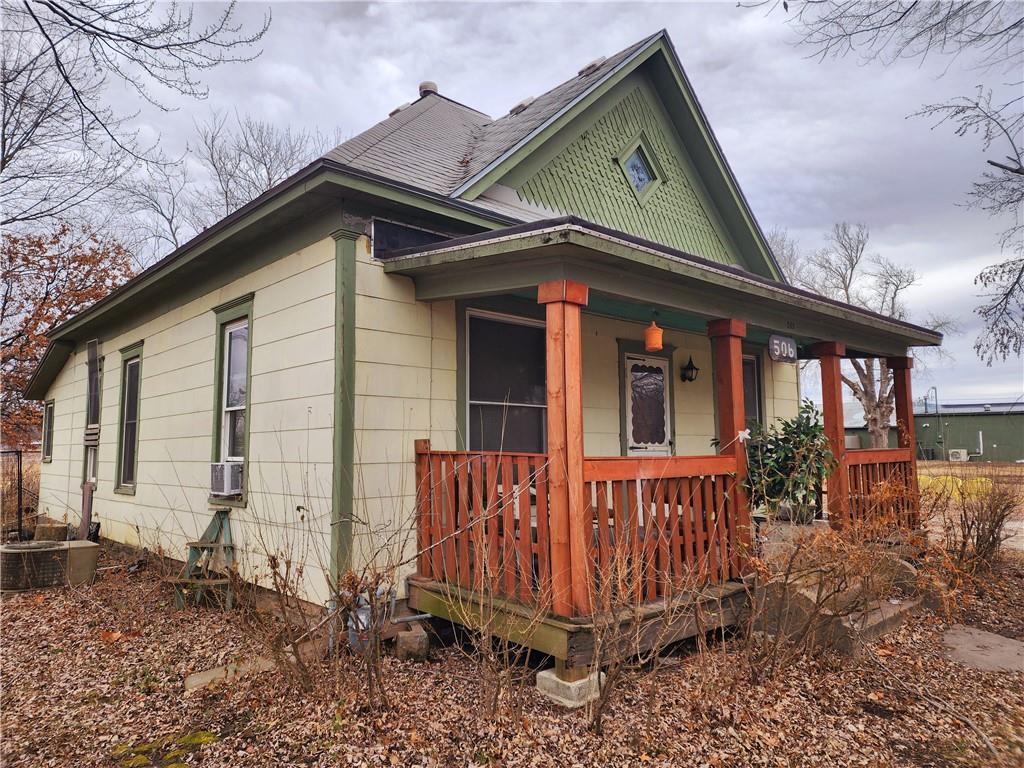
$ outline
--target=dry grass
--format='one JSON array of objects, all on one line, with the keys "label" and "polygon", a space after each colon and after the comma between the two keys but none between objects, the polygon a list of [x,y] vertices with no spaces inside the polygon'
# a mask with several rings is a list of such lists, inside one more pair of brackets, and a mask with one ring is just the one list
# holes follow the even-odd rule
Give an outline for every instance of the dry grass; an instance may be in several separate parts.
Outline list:
[{"label": "dry grass", "polygon": [[[18,491],[16,457],[5,453],[0,464],[0,510],[2,510],[2,531],[15,530],[17,525]],[[36,452],[25,452],[22,456],[22,505],[35,511],[38,502],[40,471],[40,454]],[[35,527],[35,514],[25,514],[24,527],[30,531]]]}]

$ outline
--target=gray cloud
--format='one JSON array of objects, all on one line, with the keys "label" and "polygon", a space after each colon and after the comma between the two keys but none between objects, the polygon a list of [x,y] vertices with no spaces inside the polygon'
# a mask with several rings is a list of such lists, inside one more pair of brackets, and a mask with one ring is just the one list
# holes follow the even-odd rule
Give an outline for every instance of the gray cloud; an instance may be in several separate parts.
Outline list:
[{"label": "gray cloud", "polygon": [[[970,351],[977,324],[971,311],[977,300],[973,277],[981,267],[1000,259],[997,237],[1003,223],[961,205],[972,180],[982,171],[984,159],[979,139],[955,137],[950,129],[908,116],[925,104],[968,93],[979,83],[1003,89],[997,75],[989,81],[960,61],[943,74],[944,61],[900,62],[892,66],[864,65],[853,59],[819,61],[809,58],[781,17],[728,4],[429,4],[284,3],[272,5],[273,23],[258,61],[221,68],[209,74],[210,98],[206,104],[184,103],[168,115],[144,107],[136,121],[145,136],[161,135],[169,150],[181,151],[193,135],[193,122],[214,106],[251,113],[265,119],[353,135],[382,118],[395,106],[415,98],[418,81],[436,79],[443,94],[497,116],[525,97],[539,94],[599,55],[608,55],[663,27],[667,28],[724,149],[762,225],[786,225],[806,248],[818,247],[834,220],[862,221],[871,226],[874,250],[917,269],[923,278],[908,298],[917,318],[933,313],[957,315],[966,333],[947,342],[956,360],[922,373],[915,381],[919,391],[937,383],[944,398],[1016,396],[1024,389],[1024,366],[1019,359],[987,368]],[[242,15],[258,20],[266,7],[247,4]],[[140,105],[124,101],[124,112],[135,112]]]}]

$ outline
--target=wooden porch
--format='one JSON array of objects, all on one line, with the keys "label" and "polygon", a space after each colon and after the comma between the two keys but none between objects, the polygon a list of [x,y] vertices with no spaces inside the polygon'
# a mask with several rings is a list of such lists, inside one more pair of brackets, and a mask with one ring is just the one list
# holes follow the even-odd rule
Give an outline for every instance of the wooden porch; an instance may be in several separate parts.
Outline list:
[{"label": "wooden porch", "polygon": [[[561,670],[590,664],[595,625],[609,619],[654,624],[668,616],[671,626],[660,628],[659,642],[691,636],[706,628],[732,623],[745,595],[741,582],[755,553],[751,511],[745,490],[746,460],[742,349],[747,324],[735,319],[710,320],[706,328],[712,344],[719,453],[705,456],[586,457],[583,446],[580,314],[588,299],[588,286],[572,281],[558,280],[539,285],[537,295],[546,312],[547,452],[435,451],[427,440],[416,441],[418,532],[417,574],[409,580],[409,600],[414,609],[465,623],[485,604],[502,615],[496,630],[513,640],[555,656]],[[821,361],[825,427],[839,464],[826,489],[829,523],[840,527],[884,511],[895,514],[902,526],[916,527],[918,509],[908,358],[888,358],[894,372],[901,448],[886,450],[845,450],[839,364],[846,351],[841,343],[810,344],[807,352]],[[881,484],[901,487],[880,506],[875,491]],[[703,604],[701,622],[694,611],[673,611],[680,604]],[[638,651],[646,640],[654,642],[652,631],[637,633]]]}]

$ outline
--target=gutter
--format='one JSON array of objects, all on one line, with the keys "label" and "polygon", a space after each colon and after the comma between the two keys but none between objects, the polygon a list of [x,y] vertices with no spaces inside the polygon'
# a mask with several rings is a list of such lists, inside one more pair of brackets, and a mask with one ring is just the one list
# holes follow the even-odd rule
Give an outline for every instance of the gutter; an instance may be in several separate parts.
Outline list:
[{"label": "gutter", "polygon": [[133,290],[143,281],[165,270],[194,253],[203,246],[263,207],[305,184],[309,188],[305,191],[319,185],[318,177],[325,173],[335,173],[421,198],[453,210],[468,213],[493,222],[496,226],[521,224],[521,220],[476,205],[435,193],[348,166],[326,158],[319,158],[241,208],[222,219],[106,296],[67,320],[51,328],[47,333],[48,339],[55,340],[66,334],[72,327],[98,314],[107,306]]},{"label": "gutter", "polygon": [[829,309],[837,309],[856,314],[862,321],[887,325],[902,333],[908,333],[934,344],[941,343],[942,335],[930,329],[895,319],[784,283],[780,283],[736,267],[721,264],[571,216],[525,224],[494,233],[482,233],[423,247],[404,249],[386,254],[385,268],[386,272],[398,272],[426,265],[423,260],[430,257],[464,252],[478,245],[511,242],[527,237],[550,236],[552,243],[557,235],[564,241],[570,233],[598,239],[648,253],[660,258],[691,265],[709,273],[752,286],[767,288],[778,295],[780,299],[796,296]]}]

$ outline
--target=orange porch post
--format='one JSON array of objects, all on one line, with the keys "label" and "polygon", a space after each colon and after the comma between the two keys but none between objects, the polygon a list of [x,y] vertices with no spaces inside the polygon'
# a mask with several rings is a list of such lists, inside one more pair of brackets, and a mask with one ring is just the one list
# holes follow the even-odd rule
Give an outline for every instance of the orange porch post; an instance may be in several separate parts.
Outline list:
[{"label": "orange porch post", "polygon": [[549,524],[552,589],[552,610],[561,615],[588,614],[591,600],[587,541],[585,537],[593,527],[584,517],[586,510],[583,497],[583,430],[581,340],[581,307],[588,303],[588,286],[570,280],[555,280],[538,285],[538,303],[546,305],[546,361]]},{"label": "orange porch post", "polygon": [[[719,319],[708,322],[707,332],[712,341],[714,377],[717,396],[718,418],[718,435],[721,453],[734,455],[736,462],[736,477],[733,493],[737,552],[733,555],[741,557],[750,556],[752,539],[750,506],[745,486],[747,475],[746,445],[737,438],[746,427],[746,413],[743,384],[742,342],[746,334],[746,322],[732,319]],[[738,570],[741,565],[735,561]]]},{"label": "orange porch post", "polygon": [[919,516],[919,493],[917,471],[917,455],[911,381],[911,371],[913,367],[913,360],[909,357],[890,357],[886,362],[893,376],[893,387],[899,442],[899,446],[910,450],[910,475],[907,479],[907,483],[911,506],[912,526],[917,527]]},{"label": "orange porch post", "polygon": [[828,507],[830,524],[837,528],[849,521],[850,503],[849,477],[846,459],[845,434],[842,391],[842,383],[840,363],[846,352],[845,344],[837,342],[820,342],[811,346],[810,351],[811,356],[819,359],[821,374],[824,428],[837,462],[834,472],[828,479]]}]

